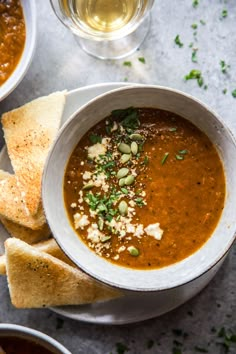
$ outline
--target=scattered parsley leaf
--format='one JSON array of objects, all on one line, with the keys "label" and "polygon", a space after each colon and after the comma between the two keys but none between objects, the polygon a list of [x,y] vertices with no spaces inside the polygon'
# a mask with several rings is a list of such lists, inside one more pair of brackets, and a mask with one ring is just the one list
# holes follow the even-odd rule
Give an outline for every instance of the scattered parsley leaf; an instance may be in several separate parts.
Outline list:
[{"label": "scattered parsley leaf", "polygon": [[221,72],[224,74],[226,74],[228,69],[230,68],[230,65],[226,64],[227,63],[223,60],[221,60],[220,63],[221,68]]},{"label": "scattered parsley leaf", "polygon": [[149,340],[148,340],[147,344],[147,348],[150,349],[153,347],[154,343],[155,342],[151,339]]},{"label": "scattered parsley leaf", "polygon": [[196,79],[198,83],[199,87],[201,87],[202,86],[204,82],[201,71],[196,69],[191,70],[185,77],[185,81],[186,80]]},{"label": "scattered parsley leaf", "polygon": [[180,39],[179,35],[176,35],[175,39],[174,40],[175,44],[179,46],[180,48],[183,47],[183,44]]},{"label": "scattered parsley leaf", "polygon": [[198,27],[199,26],[195,23],[194,23],[191,25],[192,29],[196,30]]},{"label": "scattered parsley leaf", "polygon": [[235,88],[232,92],[232,95],[235,99],[236,97],[236,90]]},{"label": "scattered parsley leaf", "polygon": [[205,21],[201,19],[199,22],[203,25],[206,25],[206,22]]},{"label": "scattered parsley leaf", "polygon": [[171,132],[176,132],[177,130],[177,128],[175,127],[170,127],[168,130]]},{"label": "scattered parsley leaf", "polygon": [[132,62],[130,61],[127,61],[123,62],[123,65],[129,67],[133,66],[132,65]]},{"label": "scattered parsley leaf", "polygon": [[58,317],[56,319],[57,324],[56,322],[56,330],[62,329],[64,325],[64,320]]},{"label": "scattered parsley leaf", "polygon": [[178,336],[182,336],[183,335],[183,331],[180,329],[173,329],[172,331],[174,335]]},{"label": "scattered parsley leaf", "polygon": [[227,93],[227,89],[226,88],[222,90],[222,93],[225,94]]},{"label": "scattered parsley leaf", "polygon": [[186,149],[182,149],[184,150],[179,150],[178,152],[183,155],[184,155],[188,153],[188,150]]},{"label": "scattered parsley leaf", "polygon": [[222,18],[226,18],[228,15],[228,11],[225,9],[223,9],[221,15]]},{"label": "scattered parsley leaf", "polygon": [[141,63],[145,64],[146,62],[145,58],[143,57],[139,57],[138,59]]},{"label": "scattered parsley leaf", "polygon": [[194,349],[195,351],[203,353],[208,353],[208,350],[204,348],[197,346],[195,346]]},{"label": "scattered parsley leaf", "polygon": [[128,80],[128,78],[126,77],[122,80],[125,82],[129,81]]},{"label": "scattered parsley leaf", "polygon": [[125,345],[121,343],[117,342],[119,343],[116,343],[116,348],[117,354],[123,354],[130,349]]},{"label": "scattered parsley leaf", "polygon": [[192,6],[195,8],[199,5],[199,0],[193,0]]},{"label": "scattered parsley leaf", "polygon": [[174,347],[172,350],[172,354],[182,354],[182,350],[179,348]]},{"label": "scattered parsley leaf", "polygon": [[128,195],[129,193],[129,191],[125,188],[122,187],[121,190],[123,194]]},{"label": "scattered parsley leaf", "polygon": [[197,49],[193,49],[191,58],[192,60],[192,62],[197,63]]}]

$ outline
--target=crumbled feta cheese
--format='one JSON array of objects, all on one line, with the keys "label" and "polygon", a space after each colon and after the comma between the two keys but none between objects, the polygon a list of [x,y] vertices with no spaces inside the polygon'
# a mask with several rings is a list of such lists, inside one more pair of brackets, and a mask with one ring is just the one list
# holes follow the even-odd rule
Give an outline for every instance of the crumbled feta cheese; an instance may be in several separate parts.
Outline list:
[{"label": "crumbled feta cheese", "polygon": [[134,235],[134,236],[139,237],[140,237],[144,234],[143,225],[141,224],[139,224],[136,228]]},{"label": "crumbled feta cheese", "polygon": [[118,254],[113,257],[114,260],[118,260],[119,259],[119,255]]},{"label": "crumbled feta cheese", "polygon": [[91,178],[92,174],[91,172],[87,171],[85,171],[82,176],[83,179],[85,180],[89,180]]},{"label": "crumbled feta cheese", "polygon": [[94,243],[99,243],[101,238],[105,235],[104,234],[98,230],[98,228],[97,224],[93,223],[87,230],[88,234],[87,235],[88,240],[91,240],[93,244]]},{"label": "crumbled feta cheese", "polygon": [[82,167],[84,165],[84,161],[81,161],[80,164]]},{"label": "crumbled feta cheese", "polygon": [[105,155],[105,154],[107,150],[107,146],[103,144],[99,143],[97,143],[93,145],[88,147],[88,158],[91,159],[98,159],[100,155]]},{"label": "crumbled feta cheese", "polygon": [[83,214],[77,213],[73,216],[74,218],[74,223],[75,229],[82,228],[80,229],[84,229],[85,226],[89,225],[90,221],[89,223],[88,216]]},{"label": "crumbled feta cheese", "polygon": [[118,253],[122,252],[126,250],[126,247],[124,245],[120,247],[117,251]]},{"label": "crumbled feta cheese", "polygon": [[76,208],[77,204],[75,203],[71,203],[71,208]]},{"label": "crumbled feta cheese", "polygon": [[152,236],[157,240],[161,240],[163,234],[163,230],[160,228],[160,224],[158,223],[154,223],[156,224],[151,224],[147,226],[144,230],[145,231],[147,235]]}]

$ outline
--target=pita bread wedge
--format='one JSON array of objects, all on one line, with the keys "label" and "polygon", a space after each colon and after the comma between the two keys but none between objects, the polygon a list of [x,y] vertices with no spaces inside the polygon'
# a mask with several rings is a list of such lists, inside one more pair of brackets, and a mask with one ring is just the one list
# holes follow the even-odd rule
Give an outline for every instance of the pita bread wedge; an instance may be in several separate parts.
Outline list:
[{"label": "pita bread wedge", "polygon": [[11,300],[13,305],[18,308],[35,308],[51,306],[70,305],[74,305],[90,303],[112,299],[121,295],[118,291],[100,284],[88,276],[78,269],[70,266],[52,256],[40,251],[18,239],[10,238],[5,241],[6,263],[7,277]]},{"label": "pita bread wedge", "polygon": [[5,255],[1,255],[3,256],[0,256],[0,275],[6,275],[6,259]]},{"label": "pita bread wedge", "polygon": [[55,138],[59,128],[65,103],[65,97],[66,91],[54,93],[48,96],[41,97],[30,102],[21,107],[7,113],[3,114],[2,119],[4,134],[9,156],[21,190],[23,199],[28,210],[31,215],[35,215],[38,211],[41,199],[41,182],[44,165],[51,145]]},{"label": "pita bread wedge", "polygon": [[33,230],[29,228],[13,222],[3,217],[0,217],[0,221],[1,221],[5,228],[12,237],[16,237],[29,244],[34,244],[41,241],[48,239],[51,232],[47,224],[44,224],[41,229],[35,230]]},{"label": "pita bread wedge", "polygon": [[[70,260],[60,248],[57,244],[55,240],[52,238],[35,244],[34,243],[33,247],[42,252],[48,253],[54,257],[59,259],[64,262],[74,267],[76,267],[74,263]],[[0,275],[6,275],[6,259],[5,255],[1,255],[3,256],[0,256]]]},{"label": "pita bread wedge", "polygon": [[0,170],[0,216],[5,218],[13,222],[32,229],[35,230],[42,229],[45,225],[46,221],[42,207],[41,206],[39,210],[35,217],[32,216],[28,213],[24,203],[16,181],[15,175],[12,175],[7,172]]}]

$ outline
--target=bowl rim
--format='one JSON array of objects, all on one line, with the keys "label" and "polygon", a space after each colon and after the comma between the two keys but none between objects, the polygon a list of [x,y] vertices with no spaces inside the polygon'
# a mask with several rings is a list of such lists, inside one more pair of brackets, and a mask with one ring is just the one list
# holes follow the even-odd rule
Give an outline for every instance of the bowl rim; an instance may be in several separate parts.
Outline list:
[{"label": "bowl rim", "polygon": [[[29,1],[25,0],[21,0],[21,4],[23,11],[26,29],[26,36],[24,48],[21,56],[15,68],[7,80],[3,84],[0,88],[0,102],[10,94],[20,83],[28,70],[33,58],[35,50],[36,44],[37,25],[36,4],[36,0],[31,0]],[[30,10],[30,17],[29,21],[26,19],[25,10],[26,3]],[[30,32],[28,28],[30,23]]]},{"label": "bowl rim", "polygon": [[[201,277],[213,268],[228,253],[236,238],[236,226],[228,243],[227,247],[223,248],[221,253],[211,261],[209,265],[200,271],[187,277],[186,280],[176,282],[177,284],[156,288],[139,288],[131,286],[127,287],[119,284],[113,281],[108,281],[95,273],[88,270],[85,266],[72,256],[60,241],[61,237],[57,235],[54,229],[54,223],[48,219],[47,210],[47,206],[45,201],[47,198],[47,192],[45,189],[45,181],[50,159],[53,154],[57,144],[58,138],[62,135],[64,131],[79,114],[90,105],[106,96],[120,91],[136,89],[144,89],[146,88],[164,90],[187,98],[193,101],[202,107],[207,111],[212,114],[217,121],[222,124],[225,130],[229,135],[232,140],[235,147],[236,147],[236,137],[228,126],[214,110],[197,98],[180,90],[165,86],[157,85],[137,84],[133,84],[126,86],[110,90],[95,97],[75,111],[66,121],[61,128],[58,135],[51,148],[44,167],[42,182],[42,196],[43,204],[47,221],[52,232],[52,234],[57,243],[64,253],[84,272],[96,280],[116,288],[128,291],[147,292],[163,291],[176,288],[189,283]],[[183,261],[190,257],[186,257],[181,261],[159,269],[147,270],[149,272],[155,271],[156,272],[164,268],[170,267]],[[132,269],[134,271],[138,271],[140,270]],[[206,245],[204,244],[200,249]],[[79,240],[82,244],[83,241]]]},{"label": "bowl rim", "polygon": [[8,336],[10,332],[11,333],[17,336],[17,334],[22,334],[27,336],[27,339],[31,338],[34,339],[36,338],[40,340],[40,341],[50,345],[61,352],[63,354],[72,354],[71,352],[60,343],[56,340],[48,335],[38,330],[33,329],[29,327],[24,326],[15,324],[4,323],[0,323],[0,339],[2,333],[6,332],[6,336]]}]

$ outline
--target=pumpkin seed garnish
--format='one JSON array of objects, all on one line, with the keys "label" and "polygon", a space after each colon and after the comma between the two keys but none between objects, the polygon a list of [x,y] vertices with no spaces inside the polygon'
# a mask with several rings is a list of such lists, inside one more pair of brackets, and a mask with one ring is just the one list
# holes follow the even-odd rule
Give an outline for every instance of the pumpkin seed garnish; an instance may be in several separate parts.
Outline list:
[{"label": "pumpkin seed garnish", "polygon": [[128,175],[125,179],[125,185],[129,185],[133,184],[133,183],[135,179],[133,175]]},{"label": "pumpkin seed garnish", "polygon": [[85,190],[89,190],[93,188],[94,186],[94,184],[92,183],[88,183],[84,185],[82,189]]},{"label": "pumpkin seed garnish", "polygon": [[105,237],[101,237],[100,241],[103,243],[104,243],[110,240],[111,238],[111,236],[103,236]]},{"label": "pumpkin seed garnish", "polygon": [[132,140],[136,140],[139,141],[144,140],[144,138],[141,134],[135,133],[132,134],[128,137]]},{"label": "pumpkin seed garnish", "polygon": [[131,151],[133,155],[136,155],[138,152],[138,145],[134,140],[131,144]]},{"label": "pumpkin seed garnish", "polygon": [[118,206],[119,213],[123,216],[127,214],[128,212],[128,205],[125,201],[121,201]]},{"label": "pumpkin seed garnish", "polygon": [[126,154],[130,154],[131,150],[130,146],[129,145],[124,143],[120,143],[118,146],[118,150],[122,153]]},{"label": "pumpkin seed garnish", "polygon": [[120,180],[119,178],[119,186],[121,187],[125,186],[125,178],[121,178]]},{"label": "pumpkin seed garnish", "polygon": [[127,176],[128,172],[129,174],[129,169],[127,168],[121,168],[117,173],[116,177],[119,179],[123,178],[123,177]]},{"label": "pumpkin seed garnish", "polygon": [[[130,154],[123,154],[120,159],[120,161],[123,165],[124,164],[130,160],[131,156]],[[131,152],[132,150],[132,144],[131,146]]]},{"label": "pumpkin seed garnish", "polygon": [[127,248],[130,254],[130,255],[135,257],[139,256],[140,252],[139,251],[136,247],[132,246],[130,246]]}]

